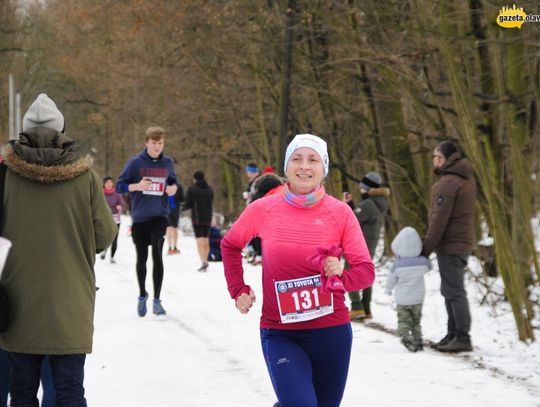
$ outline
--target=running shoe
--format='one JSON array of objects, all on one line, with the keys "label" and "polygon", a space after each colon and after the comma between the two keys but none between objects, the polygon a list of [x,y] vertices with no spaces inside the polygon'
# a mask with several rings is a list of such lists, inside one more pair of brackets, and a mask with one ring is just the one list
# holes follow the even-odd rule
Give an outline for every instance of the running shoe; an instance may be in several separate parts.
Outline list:
[{"label": "running shoe", "polygon": [[137,310],[138,314],[140,317],[144,317],[146,315],[147,311],[147,309],[146,302],[148,298],[148,294],[147,292],[145,296],[139,296],[138,299],[138,303]]},{"label": "running shoe", "polygon": [[154,298],[153,303],[153,313],[156,315],[165,315],[166,313],[166,312],[162,306],[161,304],[161,300],[156,298]]},{"label": "running shoe", "polygon": [[210,265],[206,262],[203,262],[201,266],[197,271],[202,272],[206,272],[209,266]]}]

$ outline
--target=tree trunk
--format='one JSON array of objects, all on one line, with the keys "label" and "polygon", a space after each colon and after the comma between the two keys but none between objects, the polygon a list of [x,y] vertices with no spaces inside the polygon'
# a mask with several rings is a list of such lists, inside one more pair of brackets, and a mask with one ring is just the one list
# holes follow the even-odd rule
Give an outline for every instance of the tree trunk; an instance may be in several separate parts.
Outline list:
[{"label": "tree trunk", "polygon": [[[460,73],[462,69],[458,66],[459,60],[456,56],[463,53],[455,49],[447,40],[457,35],[447,19],[449,11],[442,5],[440,14],[443,36],[439,37],[439,48],[447,69],[447,73],[458,119],[457,125],[461,134],[461,141],[465,151],[473,165],[485,199],[487,210],[487,222],[494,240],[497,260],[505,286],[508,299],[512,308],[518,331],[519,338],[524,341],[534,339],[529,312],[530,305],[523,278],[523,263],[517,260],[514,253],[516,241],[512,238],[514,231],[511,224],[507,221],[509,214],[506,209],[507,204],[511,204],[510,213],[516,210],[513,206],[518,203],[501,195],[497,185],[499,170],[496,157],[490,144],[484,143],[484,152],[477,136],[474,115],[475,109],[474,96],[471,89],[466,86],[466,81]],[[517,156],[513,159],[520,160],[519,151],[511,151]],[[517,176],[521,171],[516,164]]]},{"label": "tree trunk", "polygon": [[294,27],[296,22],[297,8],[296,0],[288,0],[287,19],[284,47],[284,64],[282,80],[282,90],[280,100],[278,135],[278,143],[276,153],[278,156],[278,168],[283,168],[283,163],[285,152],[285,148],[288,137],[288,123],[290,104],[290,92],[292,77],[293,54],[294,38]]}]

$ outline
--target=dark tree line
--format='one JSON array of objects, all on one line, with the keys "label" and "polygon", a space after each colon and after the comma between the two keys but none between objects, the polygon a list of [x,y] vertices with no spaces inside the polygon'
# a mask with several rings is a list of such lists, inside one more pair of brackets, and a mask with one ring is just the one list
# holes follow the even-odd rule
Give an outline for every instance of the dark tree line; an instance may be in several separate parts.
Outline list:
[{"label": "dark tree line", "polygon": [[[479,186],[478,221],[495,240],[496,257],[521,340],[534,339],[533,320],[540,309],[529,293],[538,285],[540,274],[530,221],[538,209],[538,106],[540,99],[540,25],[529,23],[518,29],[504,29],[494,23],[501,4],[490,0],[427,1],[317,0],[237,0],[173,2],[162,0],[81,0],[23,3],[7,0],[0,4],[0,60],[3,94],[7,96],[7,73],[13,73],[23,97],[23,110],[39,92],[46,92],[58,102],[66,117],[67,132],[79,141],[83,149],[94,154],[99,172],[116,176],[128,158],[142,148],[143,131],[152,124],[165,127],[169,132],[165,150],[179,161],[177,170],[185,184],[194,170],[203,168],[217,191],[217,208],[232,220],[242,208],[241,194],[245,181],[242,169],[248,161],[275,166],[282,173],[284,147],[295,133],[312,132],[328,140],[332,162],[326,190],[338,197],[345,189],[358,196],[357,183],[364,173],[373,170],[380,172],[392,190],[391,215],[386,227],[390,238],[401,227],[410,225],[425,231],[430,187],[434,180],[431,165],[431,151],[438,141],[450,137],[458,142],[474,166]],[[529,13],[540,13],[533,1],[519,3]],[[0,128],[7,133],[7,117],[0,115]],[[7,113],[7,97],[0,99],[0,108]]]}]

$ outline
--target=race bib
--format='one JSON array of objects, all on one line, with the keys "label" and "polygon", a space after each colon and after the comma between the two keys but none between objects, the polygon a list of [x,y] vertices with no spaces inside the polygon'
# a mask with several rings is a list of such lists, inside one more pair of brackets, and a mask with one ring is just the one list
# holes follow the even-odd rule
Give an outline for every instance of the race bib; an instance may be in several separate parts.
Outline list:
[{"label": "race bib", "polygon": [[314,276],[291,280],[279,281],[275,282],[275,287],[280,317],[282,323],[292,323],[312,320],[330,314],[334,311],[333,302],[333,295],[329,293],[324,294],[320,292],[321,281],[319,276]]},{"label": "race bib", "polygon": [[142,191],[143,194],[150,195],[155,195],[162,196],[165,190],[165,184],[166,178],[162,177],[146,177],[144,178],[150,179],[152,183],[149,190]]}]

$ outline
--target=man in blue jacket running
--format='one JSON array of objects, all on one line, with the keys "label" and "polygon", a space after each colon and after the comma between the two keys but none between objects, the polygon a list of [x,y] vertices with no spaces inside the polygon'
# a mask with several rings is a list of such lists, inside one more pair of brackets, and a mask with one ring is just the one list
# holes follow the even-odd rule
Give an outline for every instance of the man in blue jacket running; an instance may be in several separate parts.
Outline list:
[{"label": "man in blue jacket running", "polygon": [[178,183],[174,169],[173,160],[163,154],[165,131],[162,127],[151,127],[146,130],[145,149],[138,155],[130,159],[119,177],[116,188],[119,193],[129,193],[131,198],[132,234],[133,241],[136,247],[137,257],[136,269],[140,292],[137,310],[139,316],[144,317],[147,311],[146,302],[148,298],[148,293],[145,288],[145,283],[147,271],[146,266],[148,255],[148,246],[152,245],[154,295],[153,306],[153,313],[157,315],[165,315],[165,311],[161,303],[160,294],[164,274],[162,252],[166,230],[169,211],[169,201],[168,196],[172,196],[176,193]]}]

